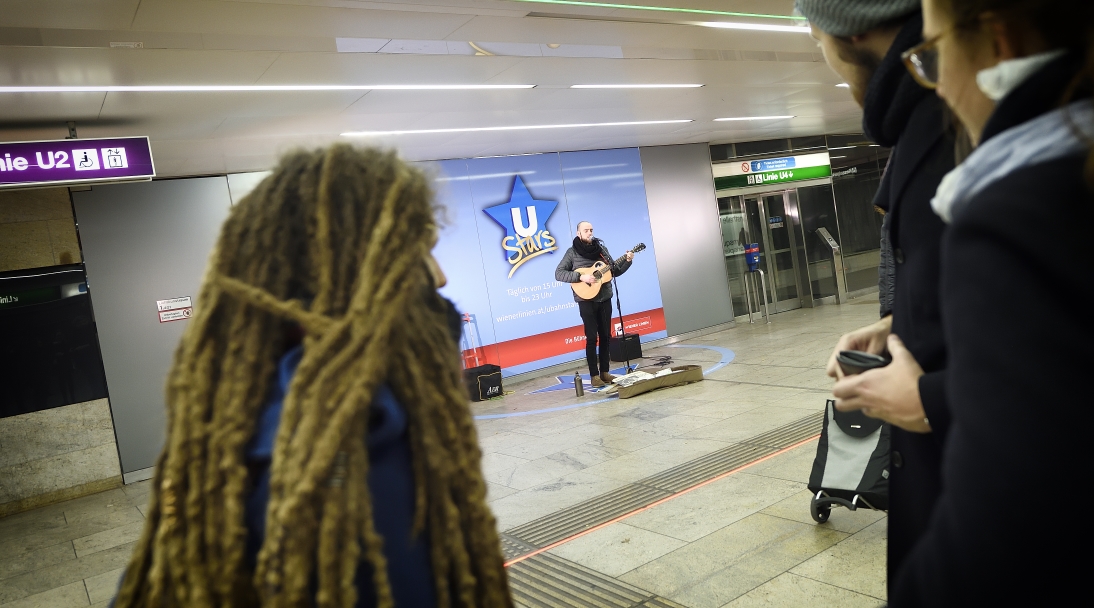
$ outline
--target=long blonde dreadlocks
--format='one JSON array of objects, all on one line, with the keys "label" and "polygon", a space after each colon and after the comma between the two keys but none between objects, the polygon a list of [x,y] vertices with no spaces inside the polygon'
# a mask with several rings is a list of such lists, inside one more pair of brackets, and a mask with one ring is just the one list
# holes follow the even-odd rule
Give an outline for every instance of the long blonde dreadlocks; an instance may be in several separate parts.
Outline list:
[{"label": "long blonde dreadlocks", "polygon": [[[416,491],[414,534],[428,532],[439,607],[511,607],[494,518],[485,503],[480,451],[460,375],[457,353],[442,316],[422,293],[437,297],[425,261],[435,229],[430,191],[424,176],[388,153],[337,145],[323,151],[293,153],[230,212],[209,264],[195,314],[178,348],[167,383],[168,439],[158,462],[146,527],[124,577],[117,606],[354,606],[358,598],[354,578],[361,558],[371,562],[378,606],[393,605],[380,535],[374,529],[367,477],[369,462],[365,440],[370,403],[379,385],[387,381],[407,411]],[[246,565],[244,506],[250,480],[243,456],[285,347],[282,330],[287,320],[305,328],[304,354],[288,390],[274,447],[265,539],[254,572]]]}]

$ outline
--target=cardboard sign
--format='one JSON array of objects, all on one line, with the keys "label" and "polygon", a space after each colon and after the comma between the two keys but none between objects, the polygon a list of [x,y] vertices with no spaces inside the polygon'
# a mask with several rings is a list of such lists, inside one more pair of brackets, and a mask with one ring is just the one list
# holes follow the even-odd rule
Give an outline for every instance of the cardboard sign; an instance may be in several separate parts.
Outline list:
[{"label": "cardboard sign", "polygon": [[159,322],[163,323],[188,319],[193,315],[191,296],[190,296],[157,301],[157,305],[159,318]]}]

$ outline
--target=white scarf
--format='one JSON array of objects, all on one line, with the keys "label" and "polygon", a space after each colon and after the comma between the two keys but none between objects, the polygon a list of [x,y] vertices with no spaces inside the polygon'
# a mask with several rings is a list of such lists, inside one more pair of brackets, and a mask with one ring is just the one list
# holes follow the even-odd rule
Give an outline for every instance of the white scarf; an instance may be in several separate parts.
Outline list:
[{"label": "white scarf", "polygon": [[951,223],[956,215],[979,193],[992,184],[1013,172],[1023,168],[1077,154],[1090,148],[1087,140],[1076,135],[1075,126],[1094,124],[1094,104],[1086,98],[1001,132],[982,144],[964,161],[943,178],[931,203],[933,210],[947,223]]},{"label": "white scarf", "polygon": [[976,80],[979,89],[991,100],[998,101],[1002,99],[1011,91],[1039,70],[1056,59],[1065,55],[1067,51],[1062,48],[1025,57],[1002,61],[995,66],[979,71]]}]

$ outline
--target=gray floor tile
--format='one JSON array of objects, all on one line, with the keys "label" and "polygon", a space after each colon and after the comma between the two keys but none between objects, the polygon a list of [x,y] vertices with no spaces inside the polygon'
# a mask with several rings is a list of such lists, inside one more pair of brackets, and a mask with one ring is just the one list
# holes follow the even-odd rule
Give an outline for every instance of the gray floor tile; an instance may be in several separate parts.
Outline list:
[{"label": "gray floor tile", "polygon": [[[885,512],[862,509],[853,511],[843,508],[832,509],[829,520],[823,524],[817,524],[846,533],[855,533],[887,516]],[[761,513],[808,524],[815,524],[810,514],[809,506],[812,495],[807,489],[799,492],[762,510]]]},{"label": "gray floor tile", "polygon": [[705,439],[681,438],[669,439],[618,458],[585,469],[586,472],[627,482],[633,482],[725,447],[727,443]]},{"label": "gray floor tile", "polygon": [[792,573],[867,595],[882,599],[886,599],[886,569],[887,519],[882,519],[814,557],[790,570]]},{"label": "gray floor tile", "polygon": [[92,604],[108,601],[114,597],[118,589],[119,582],[126,567],[122,567],[85,579],[84,582],[87,590],[87,594]]},{"label": "gray floor tile", "polygon": [[643,529],[630,526],[625,523],[617,523],[583,536],[551,550],[550,553],[577,563],[611,576],[619,576],[685,545],[683,541]]},{"label": "gray floor tile", "polygon": [[804,485],[808,483],[810,473],[816,456],[817,440],[812,440],[794,449],[751,466],[747,469],[750,474],[783,479],[798,482]]},{"label": "gray floor tile", "polygon": [[882,603],[876,598],[865,595],[788,573],[784,573],[727,604],[723,608],[781,608],[790,606],[801,607],[811,606],[818,607],[863,608],[876,608]]},{"label": "gray floor tile", "polygon": [[738,473],[705,486],[627,519],[629,525],[642,528],[685,541],[692,542],[742,519],[800,491],[801,485],[793,482]]},{"label": "gray floor tile", "polygon": [[[83,579],[95,576],[124,566],[129,562],[134,542],[101,551],[88,556],[67,561],[7,579],[0,586],[0,604],[25,598],[76,582],[83,588]],[[85,602],[90,603],[87,599],[85,593]]]},{"label": "gray floor tile", "polygon": [[497,518],[499,531],[504,531],[532,520],[610,491],[622,486],[625,482],[596,475],[584,470],[570,474],[548,483],[512,494],[491,503],[491,508]]},{"label": "gray floor tile", "polygon": [[48,546],[0,559],[0,581],[29,572],[66,561],[75,559],[76,555],[71,542],[62,543]]},{"label": "gray floor tile", "polygon": [[145,522],[142,521],[122,526],[73,540],[72,544],[75,549],[77,558],[120,545],[137,541],[144,530]]},{"label": "gray floor tile", "polygon": [[759,514],[755,514],[623,575],[620,579],[693,608],[718,608],[826,549],[847,536],[842,533]]},{"label": "gray floor tile", "polygon": [[743,413],[695,430],[685,434],[685,437],[717,440],[732,443],[737,443],[802,418],[804,414],[798,409],[773,406],[762,406]]},{"label": "gray floor tile", "polygon": [[66,608],[78,606],[89,606],[88,596],[83,581],[80,580],[31,595],[3,604],[4,608]]}]

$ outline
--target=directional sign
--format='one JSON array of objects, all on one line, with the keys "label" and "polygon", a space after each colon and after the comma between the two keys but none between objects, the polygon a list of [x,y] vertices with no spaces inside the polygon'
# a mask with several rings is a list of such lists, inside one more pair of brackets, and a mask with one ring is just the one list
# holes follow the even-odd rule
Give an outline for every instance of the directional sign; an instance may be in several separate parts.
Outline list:
[{"label": "directional sign", "polygon": [[734,160],[726,163],[718,163],[713,166],[713,171],[716,191],[760,185],[783,183],[827,177],[831,176],[830,158],[828,152],[822,152],[785,157],[747,161]]},{"label": "directional sign", "polygon": [[37,186],[135,181],[147,181],[156,176],[148,137],[127,137],[102,139],[72,139],[30,142],[0,142],[0,189]]}]

